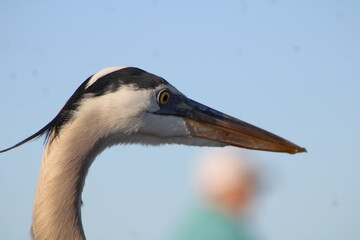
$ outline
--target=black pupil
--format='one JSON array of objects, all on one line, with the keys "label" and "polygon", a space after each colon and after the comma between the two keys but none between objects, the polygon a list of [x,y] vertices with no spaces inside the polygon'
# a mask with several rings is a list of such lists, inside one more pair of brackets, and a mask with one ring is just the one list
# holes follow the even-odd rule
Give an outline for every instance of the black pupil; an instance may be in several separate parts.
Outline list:
[{"label": "black pupil", "polygon": [[167,102],[169,97],[167,93],[164,93],[162,99],[163,102]]}]

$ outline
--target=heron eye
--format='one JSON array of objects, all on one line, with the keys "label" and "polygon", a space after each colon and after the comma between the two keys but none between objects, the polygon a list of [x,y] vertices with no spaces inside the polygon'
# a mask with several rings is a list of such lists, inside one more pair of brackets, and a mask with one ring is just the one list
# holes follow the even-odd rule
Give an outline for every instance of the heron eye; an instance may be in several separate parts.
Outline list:
[{"label": "heron eye", "polygon": [[170,95],[169,91],[165,90],[161,92],[160,91],[158,98],[158,103],[162,105],[166,104],[169,100],[170,99]]}]

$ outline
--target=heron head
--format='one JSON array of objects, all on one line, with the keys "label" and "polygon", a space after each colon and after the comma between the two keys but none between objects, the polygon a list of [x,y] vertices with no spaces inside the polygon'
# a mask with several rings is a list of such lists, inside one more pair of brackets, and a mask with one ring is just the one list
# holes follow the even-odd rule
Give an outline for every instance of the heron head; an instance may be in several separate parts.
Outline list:
[{"label": "heron head", "polygon": [[112,145],[120,143],[140,143],[153,145],[174,143],[179,144],[203,146],[233,146],[251,149],[279,152],[295,153],[307,151],[306,150],[278,136],[206,106],[188,98],[174,87],[162,78],[137,68],[129,67],[111,67],[100,71],[83,82],[52,121],[36,133],[12,147],[1,151],[7,151],[47,132],[50,142],[64,131],[71,134],[74,138],[85,139],[95,141],[100,140],[108,145]]}]

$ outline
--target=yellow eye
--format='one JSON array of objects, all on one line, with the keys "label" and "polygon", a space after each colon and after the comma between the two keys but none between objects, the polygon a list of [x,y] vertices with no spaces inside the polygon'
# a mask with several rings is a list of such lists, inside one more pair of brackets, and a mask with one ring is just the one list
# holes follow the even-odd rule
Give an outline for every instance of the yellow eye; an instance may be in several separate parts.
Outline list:
[{"label": "yellow eye", "polygon": [[163,105],[167,103],[168,102],[170,98],[170,94],[169,91],[165,90],[161,92],[160,91],[158,98],[158,100],[159,104]]}]

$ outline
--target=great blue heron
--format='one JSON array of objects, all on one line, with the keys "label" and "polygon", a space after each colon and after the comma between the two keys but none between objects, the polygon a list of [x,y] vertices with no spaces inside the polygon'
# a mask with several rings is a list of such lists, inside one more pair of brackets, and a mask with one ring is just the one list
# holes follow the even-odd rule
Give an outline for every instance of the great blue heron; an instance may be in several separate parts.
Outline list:
[{"label": "great blue heron", "polygon": [[19,146],[39,136],[46,134],[46,144],[42,158],[41,167],[36,190],[33,211],[31,233],[34,239],[85,239],[81,218],[81,196],[88,170],[97,155],[106,148],[121,143],[137,143],[150,145],[169,144],[180,144],[200,146],[225,146],[229,145],[251,149],[279,152],[295,153],[307,151],[306,150],[280,137],[203,105],[186,97],[164,79],[137,68],[129,67],[111,67],[100,71],[83,82],[52,121],[36,133],[15,145],[0,152],[4,152]]}]

